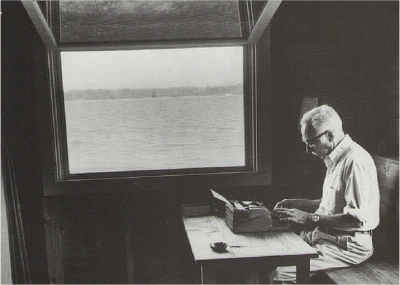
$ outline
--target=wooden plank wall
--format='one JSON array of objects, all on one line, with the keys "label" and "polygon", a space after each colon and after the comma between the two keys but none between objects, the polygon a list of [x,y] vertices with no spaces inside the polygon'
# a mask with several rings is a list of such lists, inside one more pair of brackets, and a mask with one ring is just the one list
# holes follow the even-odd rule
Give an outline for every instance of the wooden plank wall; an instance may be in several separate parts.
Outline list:
[{"label": "wooden plank wall", "polygon": [[129,283],[127,278],[132,276],[127,269],[127,248],[128,244],[126,240],[130,231],[126,229],[124,217],[125,208],[123,206],[122,200],[117,197],[91,196],[73,197],[44,197],[44,214],[49,265],[49,275],[51,283],[63,283],[69,284],[80,283],[84,284],[119,283]]},{"label": "wooden plank wall", "polygon": [[[34,49],[35,45],[40,47],[41,41],[20,1],[1,1],[1,8],[2,15],[1,24],[1,133],[2,146],[7,144],[13,156],[13,160],[15,176],[15,186],[18,190],[20,209],[26,244],[31,282],[36,284],[49,282],[47,271],[46,249],[42,201],[43,189],[38,132],[36,123],[35,102]],[[6,157],[2,152],[2,161]]]},{"label": "wooden plank wall", "polygon": [[[301,102],[304,97],[317,97],[320,104],[328,104],[337,110],[343,121],[344,130],[357,142],[372,154],[378,154],[378,144],[381,139],[392,145],[384,154],[398,155],[398,130],[395,126],[398,117],[398,2],[357,1],[353,2],[317,1],[287,1],[282,3],[271,23],[271,69],[272,83],[271,108],[272,114],[273,186],[276,193],[280,193],[281,197],[321,197],[321,187],[325,172],[325,166],[319,158],[306,154],[297,125],[299,119]],[[393,122],[390,128],[388,122]]]}]

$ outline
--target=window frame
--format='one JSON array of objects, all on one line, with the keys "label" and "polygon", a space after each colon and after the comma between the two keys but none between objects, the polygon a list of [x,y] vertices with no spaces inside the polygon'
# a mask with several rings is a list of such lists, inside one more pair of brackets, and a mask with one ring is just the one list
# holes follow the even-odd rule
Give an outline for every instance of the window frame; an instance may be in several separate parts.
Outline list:
[{"label": "window frame", "polygon": [[[258,168],[258,158],[253,154],[257,153],[255,140],[256,140],[255,134],[256,118],[257,114],[253,110],[257,109],[254,91],[255,77],[255,58],[254,45],[245,45],[243,48],[243,88],[244,120],[245,142],[245,166],[221,167],[194,168],[176,169],[148,170],[138,170],[111,172],[79,173],[69,173],[66,121],[64,99],[64,93],[62,85],[61,51],[54,51],[48,56],[52,58],[50,63],[53,83],[52,88],[53,130],[55,162],[57,181],[82,180],[119,178],[137,178],[201,175],[228,174],[235,174],[253,172]],[[112,48],[108,50],[116,50]]]}]

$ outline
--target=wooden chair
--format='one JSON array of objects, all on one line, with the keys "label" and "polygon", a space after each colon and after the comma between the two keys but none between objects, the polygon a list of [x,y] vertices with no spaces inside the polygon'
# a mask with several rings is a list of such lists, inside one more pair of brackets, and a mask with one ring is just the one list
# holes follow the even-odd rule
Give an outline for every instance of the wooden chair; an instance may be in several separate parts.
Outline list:
[{"label": "wooden chair", "polygon": [[322,272],[315,277],[313,282],[317,283],[332,284],[399,284],[399,163],[398,158],[387,158],[375,156],[374,159],[377,169],[381,196],[380,207],[380,225],[373,231],[374,254],[369,260],[359,265],[346,268],[333,269]]}]

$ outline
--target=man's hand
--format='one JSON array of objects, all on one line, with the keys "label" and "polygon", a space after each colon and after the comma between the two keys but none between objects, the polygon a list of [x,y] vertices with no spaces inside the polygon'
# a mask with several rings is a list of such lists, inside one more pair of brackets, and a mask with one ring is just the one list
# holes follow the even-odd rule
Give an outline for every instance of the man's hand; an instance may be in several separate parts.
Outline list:
[{"label": "man's hand", "polygon": [[304,199],[285,199],[279,202],[275,205],[274,209],[281,208],[288,208],[286,209],[298,208],[298,205],[304,203]]},{"label": "man's hand", "polygon": [[282,221],[289,222],[304,225],[308,223],[309,223],[311,214],[297,209],[279,208],[277,208],[272,211],[276,214],[277,214],[281,222]]},{"label": "man's hand", "polygon": [[317,209],[321,200],[319,199],[315,200],[305,199],[284,199],[276,204],[274,208],[274,210],[279,208],[294,209],[299,209],[303,211],[311,212],[315,212]]},{"label": "man's hand", "polygon": [[274,210],[275,212],[275,209],[280,208],[293,208],[292,205],[293,201],[298,200],[296,199],[285,199],[281,201],[280,201],[275,205]]}]

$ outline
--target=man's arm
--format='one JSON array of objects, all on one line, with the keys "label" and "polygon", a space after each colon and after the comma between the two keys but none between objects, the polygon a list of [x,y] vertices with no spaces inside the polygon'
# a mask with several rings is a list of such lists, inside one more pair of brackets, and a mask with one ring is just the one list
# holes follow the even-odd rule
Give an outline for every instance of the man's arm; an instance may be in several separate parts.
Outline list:
[{"label": "man's arm", "polygon": [[309,199],[284,199],[276,204],[274,208],[275,209],[281,208],[294,209],[298,209],[307,212],[315,212],[318,208],[321,201],[321,199],[317,199],[313,200]]},{"label": "man's arm", "polygon": [[319,215],[319,220],[315,223],[311,218],[314,214],[302,211],[297,209],[278,208],[273,211],[279,216],[280,221],[290,222],[302,225],[310,225],[312,224],[318,226],[336,228],[334,227],[345,228],[361,228],[363,224],[359,220],[349,215],[344,214],[324,215]]}]

